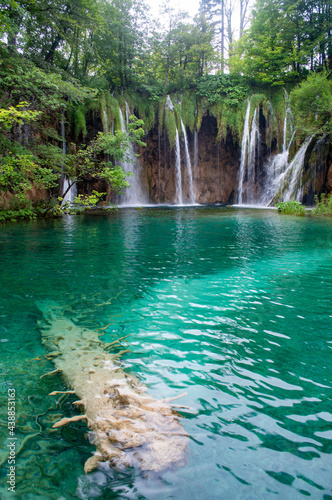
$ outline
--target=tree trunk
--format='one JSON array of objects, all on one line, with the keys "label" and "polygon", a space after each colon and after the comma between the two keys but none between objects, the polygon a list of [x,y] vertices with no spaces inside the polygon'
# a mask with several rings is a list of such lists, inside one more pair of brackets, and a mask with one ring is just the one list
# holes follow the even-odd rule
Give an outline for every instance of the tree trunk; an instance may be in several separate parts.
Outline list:
[{"label": "tree trunk", "polygon": [[62,42],[63,38],[58,34],[53,43],[49,51],[45,57],[45,62],[53,62],[53,57],[54,59],[55,52],[61,40]]}]

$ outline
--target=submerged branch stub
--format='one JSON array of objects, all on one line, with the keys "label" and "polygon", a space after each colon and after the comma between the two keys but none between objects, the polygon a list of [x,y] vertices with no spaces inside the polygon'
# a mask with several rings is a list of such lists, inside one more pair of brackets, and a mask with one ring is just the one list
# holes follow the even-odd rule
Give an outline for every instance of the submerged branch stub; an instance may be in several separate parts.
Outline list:
[{"label": "submerged branch stub", "polygon": [[[57,355],[53,360],[57,371],[61,371],[67,384],[71,389],[67,391],[53,391],[51,395],[67,393],[77,395],[80,399],[73,404],[83,407],[85,413],[71,418],[64,418],[53,425],[56,429],[73,422],[85,419],[92,436],[91,440],[96,447],[96,453],[86,462],[85,473],[91,472],[100,462],[107,462],[118,468],[135,466],[144,471],[154,471],[159,473],[185,465],[188,453],[188,436],[181,425],[179,415],[169,402],[185,395],[159,401],[146,393],[147,388],[116,364],[116,358],[120,355],[107,353],[99,339],[97,332],[80,328],[69,319],[63,316],[63,311],[56,303],[38,303],[47,321],[41,325],[43,343],[50,352],[56,351]],[[107,348],[124,339],[122,338],[107,345]]]},{"label": "submerged branch stub", "polygon": [[88,417],[85,415],[79,415],[69,418],[64,418],[57,422],[52,426],[52,428],[56,428],[64,426],[72,422],[75,422],[83,420],[88,420]]}]

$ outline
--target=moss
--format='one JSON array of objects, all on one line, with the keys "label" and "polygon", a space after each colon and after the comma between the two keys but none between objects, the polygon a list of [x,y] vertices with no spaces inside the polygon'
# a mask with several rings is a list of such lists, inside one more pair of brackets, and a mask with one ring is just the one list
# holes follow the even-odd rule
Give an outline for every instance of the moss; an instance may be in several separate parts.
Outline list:
[{"label": "moss", "polygon": [[250,98],[250,122],[251,122],[255,111],[259,106],[263,106],[266,101],[268,100],[265,94],[253,94]]},{"label": "moss", "polygon": [[75,139],[79,139],[78,138],[81,133],[84,139],[87,133],[86,123],[86,119],[85,115],[86,111],[85,105],[81,104],[77,106],[70,106],[70,113],[69,111],[70,118],[70,122],[73,133],[75,137]]},{"label": "moss", "polygon": [[196,131],[197,129],[198,133],[201,127],[203,117],[209,108],[209,104],[207,98],[204,97],[204,98],[198,101],[197,106],[196,126]]},{"label": "moss", "polygon": [[184,125],[189,128],[192,133],[193,133],[195,127],[197,103],[196,102],[196,97],[194,93],[189,91],[185,91],[182,96],[181,103],[181,114]]},{"label": "moss", "polygon": [[103,130],[105,133],[109,132],[109,122],[107,114],[107,105],[105,95],[103,92],[100,97],[100,114],[103,126]]},{"label": "moss", "polygon": [[111,125],[114,121],[114,128],[118,130],[121,126],[119,110],[119,104],[117,100],[107,92],[105,95],[107,106],[107,114],[109,122]]},{"label": "moss", "polygon": [[143,96],[136,92],[133,96],[133,106],[137,113],[140,119],[144,120],[144,128],[146,133],[152,129],[155,123],[155,116],[156,118],[155,108],[153,103],[147,96]]},{"label": "moss", "polygon": [[158,124],[159,132],[162,133],[164,127],[165,111],[166,95],[162,96],[161,96],[158,102]]},{"label": "moss", "polygon": [[228,131],[231,131],[233,139],[235,140],[241,137],[242,133],[244,118],[242,118],[241,107],[232,105],[223,97],[220,97],[216,103],[210,107],[209,111],[217,120],[218,133],[217,136],[217,141],[225,141],[227,136]]},{"label": "moss", "polygon": [[116,99],[122,111],[125,111],[126,105],[126,99],[122,93],[117,93],[115,96]]},{"label": "moss", "polygon": [[166,104],[165,107],[165,126],[171,149],[175,147],[176,138],[177,122],[176,111],[174,110],[169,109],[169,108]]},{"label": "moss", "polygon": [[175,112],[176,126],[179,132],[180,130],[181,132],[181,120],[182,116],[181,111],[181,105],[180,101],[177,101],[175,105]]},{"label": "moss", "polygon": [[277,89],[271,93],[270,100],[272,107],[274,115],[274,121],[273,134],[277,139],[279,147],[279,151],[281,151],[283,142],[283,126],[285,115],[285,94],[284,89]]}]

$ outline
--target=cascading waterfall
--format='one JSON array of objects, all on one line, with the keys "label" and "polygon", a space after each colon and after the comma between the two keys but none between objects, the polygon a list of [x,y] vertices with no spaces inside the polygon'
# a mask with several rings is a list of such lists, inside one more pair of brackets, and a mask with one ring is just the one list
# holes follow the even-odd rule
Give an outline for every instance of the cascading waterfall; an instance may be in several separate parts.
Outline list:
[{"label": "cascading waterfall", "polygon": [[[77,197],[77,190],[76,183],[71,181],[63,174],[62,185],[62,191],[61,191],[63,199],[60,205],[65,205],[66,201],[73,205],[76,195]],[[62,146],[63,160],[67,152],[67,145],[65,135],[65,123],[64,110],[62,111],[61,128]],[[64,167],[64,160],[63,165]]]},{"label": "cascading waterfall", "polygon": [[241,158],[239,176],[238,199],[238,204],[247,203],[255,203],[255,195],[254,190],[256,179],[255,180],[256,175],[255,174],[257,166],[259,138],[259,125],[258,120],[259,116],[256,108],[255,109],[251,125],[251,131],[249,130],[250,110],[250,101],[248,100],[242,141]]},{"label": "cascading waterfall", "polygon": [[[176,184],[176,203],[180,205],[184,204],[183,200],[182,177],[181,154],[180,140],[178,128],[176,126],[175,153],[175,162]],[[181,131],[184,137],[185,155],[187,172],[188,180],[188,200],[186,200],[185,204],[195,204],[195,196],[193,182],[193,175],[191,162],[188,143],[188,139],[185,126],[181,117],[180,118]],[[173,112],[175,111],[174,105],[169,95],[167,95],[166,101],[166,105],[169,110]]]},{"label": "cascading waterfall", "polygon": [[174,111],[174,109],[175,109],[172,101],[169,95],[167,95],[166,100],[166,105],[170,111]]},{"label": "cascading waterfall", "polygon": [[180,124],[181,122],[181,127],[184,138],[185,149],[186,163],[188,176],[189,192],[189,203],[191,204],[195,203],[195,197],[193,184],[193,180],[191,163],[189,151],[188,144],[187,136],[185,127],[181,117]]},{"label": "cascading waterfall", "polygon": [[[302,177],[305,155],[312,138],[307,138],[290,163],[288,164],[289,152],[295,133],[293,124],[294,122],[291,110],[287,103],[287,95],[285,91],[285,114],[283,130],[283,148],[282,152],[270,158],[266,168],[267,172],[263,193],[259,202],[263,205],[270,206],[278,197],[278,201],[290,201],[294,199],[300,201],[302,197]],[[291,137],[287,143],[287,135]]]},{"label": "cascading waterfall", "polygon": [[282,152],[270,158],[265,168],[265,176],[262,193],[258,198],[256,192],[257,186],[258,156],[260,140],[259,125],[259,117],[258,108],[255,110],[250,128],[250,101],[248,101],[244,125],[241,152],[241,159],[239,173],[238,196],[238,203],[258,204],[265,206],[269,206],[277,199],[280,201],[301,200],[303,191],[302,186],[302,178],[304,163],[306,152],[312,138],[308,137],[289,164],[289,151],[292,144],[295,133],[293,116],[288,101],[288,97],[285,91],[285,115],[283,127],[283,135]]},{"label": "cascading waterfall", "polygon": [[181,163],[181,156],[180,145],[179,134],[177,128],[176,129],[176,140],[175,144],[176,162],[176,187],[177,203],[180,205],[184,204],[183,203],[182,188],[182,184]]},{"label": "cascading waterfall", "polygon": [[305,156],[308,147],[313,137],[308,137],[296,154],[291,162],[288,166],[284,173],[281,174],[279,182],[282,187],[282,201],[290,201],[292,200],[301,201],[303,192],[302,178]]},{"label": "cascading waterfall", "polygon": [[[133,176],[128,178],[128,181],[131,187],[127,188],[124,194],[120,195],[117,200],[119,205],[136,205],[145,204],[147,201],[142,189],[140,178],[140,167],[133,150],[133,146],[130,144],[126,151],[124,159],[120,163],[125,173],[133,172]],[[130,109],[126,101],[126,121],[120,107],[119,109],[120,120],[121,126],[121,130],[128,135],[127,128],[127,124],[129,123]]]},{"label": "cascading waterfall", "polygon": [[[255,183],[255,171],[256,165],[258,161],[258,156],[259,134],[259,128],[257,107],[254,112],[251,129],[249,148],[248,157],[248,168],[247,166],[248,174],[248,185],[253,179]],[[247,193],[247,198],[249,202],[253,202],[252,190]]]},{"label": "cascading waterfall", "polygon": [[246,113],[244,125],[242,141],[241,150],[241,157],[239,173],[238,197],[238,203],[241,204],[243,203],[243,186],[245,174],[247,163],[247,151],[249,148],[249,129],[250,107],[250,101],[248,98],[248,103]]}]

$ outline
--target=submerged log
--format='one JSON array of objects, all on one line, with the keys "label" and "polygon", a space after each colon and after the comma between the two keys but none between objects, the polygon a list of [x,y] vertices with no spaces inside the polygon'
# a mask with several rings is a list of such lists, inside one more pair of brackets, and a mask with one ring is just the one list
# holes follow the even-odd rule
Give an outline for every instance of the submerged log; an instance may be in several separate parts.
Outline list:
[{"label": "submerged log", "polygon": [[[179,415],[166,400],[159,401],[146,393],[147,388],[114,363],[118,355],[113,355],[105,351],[95,331],[80,328],[63,315],[62,309],[54,303],[47,302],[37,304],[47,321],[41,324],[42,340],[47,349],[51,352],[56,350],[58,355],[53,359],[57,371],[61,371],[67,384],[80,399],[74,403],[84,409],[84,415],[61,420],[52,427],[60,427],[74,421],[85,419],[91,432],[91,441],[96,447],[96,454],[85,463],[85,473],[91,472],[100,462],[106,461],[118,468],[136,466],[145,471],[154,471],[159,473],[185,465],[187,457],[188,437],[179,422]],[[53,395],[62,391],[54,391]]]}]

